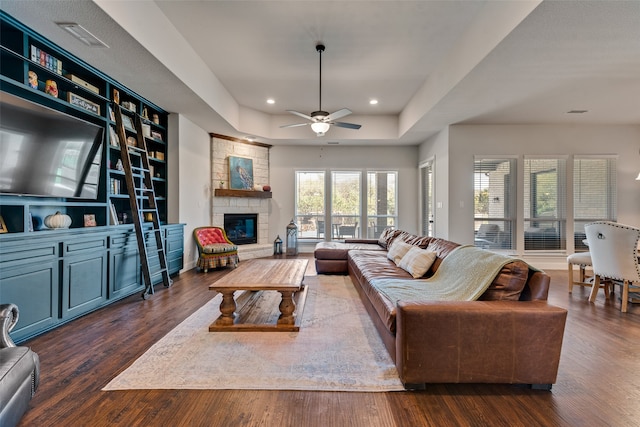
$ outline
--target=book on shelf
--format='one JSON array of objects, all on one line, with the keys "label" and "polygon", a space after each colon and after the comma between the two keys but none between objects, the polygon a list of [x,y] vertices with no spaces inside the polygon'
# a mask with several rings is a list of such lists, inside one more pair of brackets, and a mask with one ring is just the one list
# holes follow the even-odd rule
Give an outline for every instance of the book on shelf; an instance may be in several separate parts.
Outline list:
[{"label": "book on shelf", "polygon": [[109,132],[110,136],[109,141],[111,146],[119,147],[119,138],[113,126],[109,126]]},{"label": "book on shelf", "polygon": [[117,195],[120,194],[121,188],[121,182],[119,179],[115,178],[110,178],[110,184],[111,194]]},{"label": "book on shelf", "polygon": [[110,217],[109,215],[110,221],[110,225],[119,225],[117,213],[115,206],[112,202],[109,202],[110,212]]},{"label": "book on shelf", "polygon": [[42,66],[62,76],[63,72],[62,61],[61,61],[37,47],[31,44],[31,55],[30,59],[34,62],[38,63]]}]

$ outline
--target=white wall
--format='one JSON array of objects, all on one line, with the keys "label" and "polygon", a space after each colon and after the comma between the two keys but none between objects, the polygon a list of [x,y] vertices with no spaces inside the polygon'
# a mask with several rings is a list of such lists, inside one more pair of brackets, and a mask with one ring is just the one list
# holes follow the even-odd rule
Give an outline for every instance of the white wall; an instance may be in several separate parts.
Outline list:
[{"label": "white wall", "polygon": [[429,139],[419,147],[419,155],[420,163],[427,160],[433,159],[434,162],[433,167],[435,179],[433,196],[435,201],[434,218],[434,236],[447,239],[449,235],[449,212],[450,208],[449,191],[449,173],[450,169],[449,154],[449,130],[447,128]]},{"label": "white wall", "polygon": [[211,176],[210,165],[210,137],[208,133],[183,116],[172,113],[169,117],[169,132],[168,157],[169,179],[168,197],[170,202],[168,209],[168,223],[185,223],[184,236],[184,269],[187,270],[195,267],[198,251],[192,236],[193,229],[200,226],[210,225]]},{"label": "white wall", "polygon": [[[447,215],[449,220],[447,238],[460,243],[473,244],[473,165],[474,155],[537,155],[618,154],[618,222],[640,226],[640,181],[634,181],[640,169],[640,126],[591,126],[547,125],[454,125],[449,127],[448,138],[437,136],[422,144],[420,148],[420,160],[426,160],[432,153],[436,152],[436,188],[441,188],[439,181],[447,181],[449,201]],[[444,150],[448,150],[448,170],[442,170],[439,153]],[[541,266],[545,268],[556,268],[561,265],[556,262],[551,266]],[[560,268],[564,268],[564,257],[558,257],[563,260]]]},{"label": "white wall", "polygon": [[270,151],[270,184],[272,188],[273,196],[271,203],[270,228],[270,241],[274,240],[278,234],[282,237],[294,213],[295,171],[308,169],[359,170],[398,170],[399,176],[398,213],[399,211],[398,228],[414,233],[419,231],[418,214],[418,147],[366,147],[344,146],[273,146]]}]

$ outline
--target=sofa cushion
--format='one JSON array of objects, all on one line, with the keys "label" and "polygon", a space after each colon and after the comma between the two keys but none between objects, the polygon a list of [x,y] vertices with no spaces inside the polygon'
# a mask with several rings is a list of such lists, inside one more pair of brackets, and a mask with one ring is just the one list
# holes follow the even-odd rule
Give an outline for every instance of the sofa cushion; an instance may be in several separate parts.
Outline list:
[{"label": "sofa cushion", "polygon": [[401,231],[393,228],[389,227],[382,232],[378,239],[378,243],[383,249],[387,250],[389,247],[392,241],[397,235],[401,233]]},{"label": "sofa cushion", "polygon": [[400,261],[405,255],[412,247],[410,244],[404,242],[399,240],[395,240],[391,245],[387,254],[387,258],[392,261],[397,265]]},{"label": "sofa cushion", "polygon": [[408,272],[416,279],[422,277],[428,270],[436,259],[436,253],[421,249],[417,246],[412,246],[410,250],[402,257],[398,266]]},{"label": "sofa cushion", "polygon": [[433,275],[438,268],[444,257],[445,257],[454,249],[461,245],[457,243],[453,242],[439,238],[432,238],[426,248],[428,251],[436,253],[436,258],[434,262],[428,271],[427,276]]},{"label": "sofa cushion", "polygon": [[350,272],[358,279],[353,283],[363,283],[361,288],[382,322],[391,333],[395,333],[396,329],[396,301],[391,301],[387,296],[368,285],[375,278],[380,278],[385,277],[390,278],[411,279],[411,275],[397,266],[390,260],[386,256],[386,252],[376,251],[363,251],[358,250],[349,252],[349,262],[351,265]]},{"label": "sofa cushion", "polygon": [[528,278],[529,272],[529,268],[528,264],[520,260],[515,260],[504,266],[495,278],[489,288],[480,296],[479,300],[507,300],[518,301]]},{"label": "sofa cushion", "polygon": [[377,243],[362,243],[358,242],[350,243],[335,242],[331,241],[332,242],[321,242],[317,243],[314,252],[314,256],[316,259],[329,260],[347,260],[347,255],[350,250],[377,250],[383,252],[383,249]]},{"label": "sofa cushion", "polygon": [[427,247],[434,238],[429,236],[419,236],[409,233],[405,231],[401,231],[393,240],[400,240],[412,245],[418,246],[423,249],[427,248]]},{"label": "sofa cushion", "polygon": [[232,244],[224,243],[211,243],[213,244],[208,244],[203,247],[203,252],[206,254],[216,254],[232,252],[237,251],[237,246]]}]

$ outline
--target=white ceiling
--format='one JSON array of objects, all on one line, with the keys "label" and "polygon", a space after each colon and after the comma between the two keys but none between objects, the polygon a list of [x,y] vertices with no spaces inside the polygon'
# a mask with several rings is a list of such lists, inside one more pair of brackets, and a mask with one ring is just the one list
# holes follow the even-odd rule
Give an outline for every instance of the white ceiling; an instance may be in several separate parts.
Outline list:
[{"label": "white ceiling", "polygon": [[[343,145],[417,144],[452,123],[487,124],[640,124],[640,0],[626,1],[313,1],[59,0],[2,0],[1,9],[170,112],[180,113],[207,131],[242,137],[249,135],[269,144],[324,144],[338,140]],[[354,113],[340,120],[364,125],[360,130],[332,128],[325,137],[317,138],[307,126],[281,129],[281,125],[305,121],[284,111],[291,109],[308,114],[318,109],[318,41],[327,45],[322,57],[322,109],[330,112],[347,107]],[[111,47],[107,49],[90,49],[56,26],[55,22],[77,22]],[[574,109],[589,111],[584,114],[566,114]],[[377,106],[368,105],[371,98],[380,100]],[[266,98],[275,98],[275,105],[267,105]]]}]

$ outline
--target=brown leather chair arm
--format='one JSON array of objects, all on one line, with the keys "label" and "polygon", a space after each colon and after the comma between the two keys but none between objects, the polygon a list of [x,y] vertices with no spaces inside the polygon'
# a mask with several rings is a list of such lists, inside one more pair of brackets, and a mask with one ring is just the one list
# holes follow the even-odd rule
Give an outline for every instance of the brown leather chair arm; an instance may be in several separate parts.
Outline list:
[{"label": "brown leather chair arm", "polygon": [[396,361],[401,380],[406,384],[437,383],[497,383],[552,384],[556,381],[567,311],[540,301],[523,302],[513,301],[473,301],[469,302],[452,302],[398,303],[397,312]]}]

